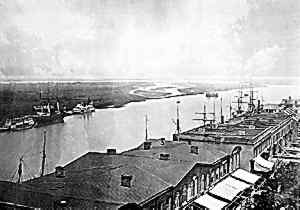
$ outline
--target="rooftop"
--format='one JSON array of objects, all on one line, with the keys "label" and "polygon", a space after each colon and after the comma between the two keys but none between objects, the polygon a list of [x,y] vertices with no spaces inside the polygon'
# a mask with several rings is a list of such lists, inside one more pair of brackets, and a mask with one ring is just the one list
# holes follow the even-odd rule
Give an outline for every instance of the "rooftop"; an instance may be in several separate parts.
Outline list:
[{"label": "rooftop", "polygon": [[247,114],[240,117],[235,118],[231,120],[227,123],[218,125],[214,127],[210,127],[209,125],[197,127],[179,134],[185,138],[189,138],[194,139],[201,138],[202,141],[214,141],[218,138],[221,142],[228,143],[239,143],[250,144],[254,142],[257,135],[261,134],[265,132],[269,129],[280,124],[282,122],[289,117],[289,114],[282,112],[276,113],[263,113]]},{"label": "rooftop", "polygon": [[[143,145],[129,151],[118,154],[111,155],[104,153],[90,152],[82,156],[76,160],[64,166],[65,174],[65,178],[57,178],[54,173],[47,175],[43,177],[30,180],[25,183],[29,186],[39,187],[52,194],[81,198],[93,199],[101,202],[116,203],[121,205],[130,202],[139,203],[148,198],[178,183],[191,168],[197,163],[211,163],[227,154],[221,150],[210,151],[205,148],[199,148],[199,154],[191,153],[191,146],[182,142],[176,142],[156,140],[148,140],[152,143],[151,150],[144,150]],[[120,185],[121,181],[121,175],[133,175],[131,187],[125,187]],[[169,160],[160,160],[160,154],[170,154]]]}]

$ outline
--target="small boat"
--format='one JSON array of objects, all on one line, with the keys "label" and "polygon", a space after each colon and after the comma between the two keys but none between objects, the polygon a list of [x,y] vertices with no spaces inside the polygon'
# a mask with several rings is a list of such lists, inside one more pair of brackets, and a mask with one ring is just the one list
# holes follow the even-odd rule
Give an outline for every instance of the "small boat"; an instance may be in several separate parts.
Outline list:
[{"label": "small boat", "polygon": [[218,93],[216,92],[206,92],[206,97],[218,97]]}]

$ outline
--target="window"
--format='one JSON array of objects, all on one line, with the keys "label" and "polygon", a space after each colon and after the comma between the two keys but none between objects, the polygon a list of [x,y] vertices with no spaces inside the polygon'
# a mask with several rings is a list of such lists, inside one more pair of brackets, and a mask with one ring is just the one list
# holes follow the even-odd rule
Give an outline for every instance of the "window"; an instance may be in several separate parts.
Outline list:
[{"label": "window", "polygon": [[174,205],[176,210],[179,209],[180,205],[180,193],[178,192],[176,192],[175,199],[175,205]]},{"label": "window", "polygon": [[220,179],[219,178],[219,168],[216,168],[216,180]]},{"label": "window", "polygon": [[188,184],[187,195],[187,200],[190,200],[192,197],[193,188],[192,190],[193,185],[193,181]]},{"label": "window", "polygon": [[182,202],[187,201],[187,185],[185,185],[183,186],[182,195]]},{"label": "window", "polygon": [[212,184],[215,180],[215,171],[213,169],[211,172],[211,182]]},{"label": "window", "polygon": [[210,185],[210,179],[209,174],[207,174],[206,179],[206,189],[208,189]]},{"label": "window", "polygon": [[200,192],[203,192],[205,189],[205,176],[203,173],[201,176],[200,188]]},{"label": "window", "polygon": [[219,169],[220,174],[220,178],[223,177],[224,168],[223,170],[224,165],[222,163],[220,166],[220,171]]},{"label": "window", "polygon": [[231,166],[230,171],[233,171],[235,166],[234,160],[235,162],[234,157],[233,155],[231,158],[231,165],[230,163]]},{"label": "window", "polygon": [[198,178],[199,177],[195,176],[193,178],[193,189],[192,187],[193,191],[193,196],[196,196],[198,193]]},{"label": "window", "polygon": [[223,164],[223,171],[224,173],[222,174],[226,175],[227,173],[227,165],[228,167],[227,162]]}]

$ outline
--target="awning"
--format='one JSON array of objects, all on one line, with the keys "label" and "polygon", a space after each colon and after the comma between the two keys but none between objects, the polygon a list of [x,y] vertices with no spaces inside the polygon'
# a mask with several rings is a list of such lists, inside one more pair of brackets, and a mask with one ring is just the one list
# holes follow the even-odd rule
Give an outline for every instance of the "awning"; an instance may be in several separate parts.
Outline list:
[{"label": "awning", "polygon": [[268,172],[272,170],[274,165],[274,163],[267,160],[261,157],[262,156],[256,156],[258,157],[254,158],[255,163],[254,164],[254,169],[255,171]]},{"label": "awning", "polygon": [[225,202],[217,199],[207,194],[204,194],[204,195],[195,200],[194,203],[196,203],[209,209],[214,210],[219,210],[225,207],[228,203]]},{"label": "awning", "polygon": [[211,193],[215,195],[219,196],[228,200],[231,201],[242,191],[243,191],[251,186],[251,185],[233,178],[231,177],[226,177],[226,178],[217,184],[216,185],[210,192]]},{"label": "awning", "polygon": [[232,173],[231,176],[232,176],[245,181],[248,183],[255,184],[260,178],[260,176],[258,176],[247,171],[243,169],[238,169]]}]

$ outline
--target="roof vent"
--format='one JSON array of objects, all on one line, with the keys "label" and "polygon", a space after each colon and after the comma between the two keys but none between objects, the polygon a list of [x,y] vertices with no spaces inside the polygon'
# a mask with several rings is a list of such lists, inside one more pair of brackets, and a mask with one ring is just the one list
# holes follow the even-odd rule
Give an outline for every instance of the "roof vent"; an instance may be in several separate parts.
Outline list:
[{"label": "roof vent", "polygon": [[133,176],[131,175],[121,175],[121,186],[130,188],[131,187],[131,183]]},{"label": "roof vent", "polygon": [[151,148],[152,142],[147,141],[145,142],[144,143],[144,150],[150,150]]},{"label": "roof vent", "polygon": [[255,129],[255,125],[249,125],[249,129]]},{"label": "roof vent", "polygon": [[198,148],[198,146],[191,146],[191,153],[196,154],[198,154],[199,153]]},{"label": "roof vent", "polygon": [[170,158],[170,154],[166,153],[162,153],[162,155],[161,153],[159,159],[162,160],[169,160]]},{"label": "roof vent", "polygon": [[57,166],[55,169],[55,177],[60,178],[64,178],[65,176],[65,171],[63,167],[61,166]]}]

